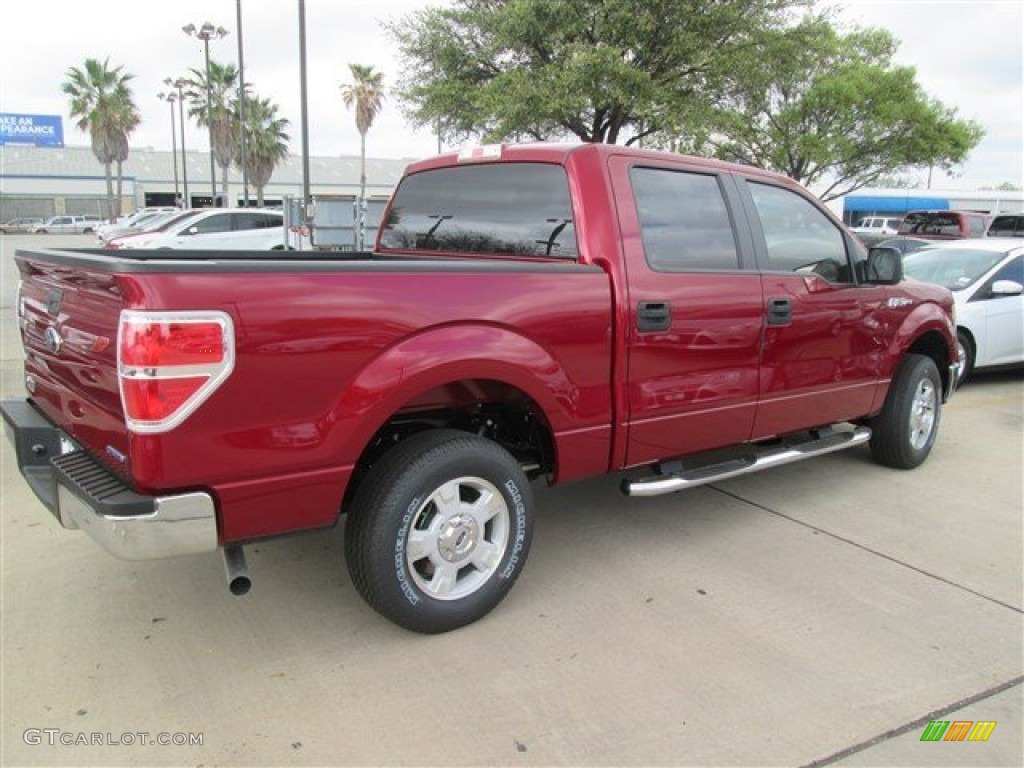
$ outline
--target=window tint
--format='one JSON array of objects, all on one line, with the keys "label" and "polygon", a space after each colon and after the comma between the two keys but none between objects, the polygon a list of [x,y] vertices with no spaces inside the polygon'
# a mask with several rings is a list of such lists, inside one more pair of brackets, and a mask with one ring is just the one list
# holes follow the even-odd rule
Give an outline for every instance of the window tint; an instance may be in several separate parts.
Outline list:
[{"label": "window tint", "polygon": [[1024,285],[1024,257],[1018,256],[1010,262],[1002,267],[992,278],[992,282],[1003,280],[1010,280]]},{"label": "window tint", "polygon": [[231,214],[227,213],[212,215],[194,223],[193,226],[188,228],[190,231],[193,227],[197,229],[197,234],[206,234],[220,232],[226,232],[231,230]]},{"label": "window tint", "polygon": [[282,226],[283,222],[283,217],[277,217],[271,214],[255,212],[241,212],[233,214],[235,230],[248,230],[269,228]]},{"label": "window tint", "polygon": [[794,271],[818,274],[831,282],[851,282],[851,272],[842,233],[825,214],[804,198],[788,190],[763,184],[749,182],[749,187],[764,233],[769,269],[775,271]]},{"label": "window tint", "polygon": [[695,269],[732,270],[739,268],[738,253],[727,206],[717,179],[713,176],[670,170],[638,167],[631,170],[631,178],[640,224],[645,256],[651,268],[657,271],[683,271]]},{"label": "window tint", "polygon": [[988,236],[1003,237],[1024,236],[1024,215],[1006,215],[1002,216],[997,216],[993,221],[988,231]]},{"label": "window tint", "polygon": [[399,186],[380,240],[381,248],[409,250],[433,250],[471,253],[546,256],[576,258],[578,251],[566,173],[561,166],[535,163],[503,163],[487,165],[448,167],[406,176]]}]

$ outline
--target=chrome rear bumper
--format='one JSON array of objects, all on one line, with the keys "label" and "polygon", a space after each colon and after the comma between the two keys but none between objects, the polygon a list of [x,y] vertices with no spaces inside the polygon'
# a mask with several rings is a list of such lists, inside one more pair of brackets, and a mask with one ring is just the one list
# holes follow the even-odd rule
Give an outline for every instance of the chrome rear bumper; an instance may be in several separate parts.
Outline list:
[{"label": "chrome rear bumper", "polygon": [[19,469],[35,494],[65,528],[82,530],[111,554],[126,560],[154,559],[212,551],[217,548],[216,512],[213,498],[204,491],[154,497],[138,493],[81,449],[62,454],[62,434],[27,400],[0,402],[6,434],[15,448]]}]

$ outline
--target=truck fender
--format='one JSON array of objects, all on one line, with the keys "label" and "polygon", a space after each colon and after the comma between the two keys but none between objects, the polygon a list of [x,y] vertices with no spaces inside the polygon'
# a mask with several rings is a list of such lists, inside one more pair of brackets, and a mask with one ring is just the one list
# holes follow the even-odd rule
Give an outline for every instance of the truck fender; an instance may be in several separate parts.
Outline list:
[{"label": "truck fender", "polygon": [[578,391],[561,364],[545,349],[529,338],[507,327],[479,324],[455,324],[423,330],[384,350],[364,367],[341,395],[329,416],[344,464],[354,464],[375,433],[403,407],[417,396],[436,387],[463,380],[482,379],[498,381],[521,390],[536,403],[554,433],[577,422]]},{"label": "truck fender", "polygon": [[956,360],[956,330],[949,317],[940,306],[930,301],[918,305],[902,319],[899,325],[891,335],[885,358],[880,371],[883,382],[876,392],[871,412],[879,412],[885,401],[893,376],[907,353],[912,352],[928,355],[934,359],[943,382],[944,390],[949,391],[954,383],[950,379],[949,363]]}]

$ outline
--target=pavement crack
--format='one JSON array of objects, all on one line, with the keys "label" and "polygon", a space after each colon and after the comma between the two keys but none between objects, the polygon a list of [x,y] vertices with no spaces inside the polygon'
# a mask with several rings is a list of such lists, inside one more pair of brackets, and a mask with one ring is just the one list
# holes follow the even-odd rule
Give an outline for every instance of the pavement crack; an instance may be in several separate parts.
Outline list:
[{"label": "pavement crack", "polygon": [[801,766],[801,768],[819,768],[833,764],[892,739],[922,728],[932,721],[940,719],[952,713],[984,700],[991,698],[1024,682],[1024,676],[1018,676],[1000,684],[936,710],[886,732],[827,756]]},{"label": "pavement crack", "polygon": [[1019,614],[1024,614],[1024,610],[1017,606],[1010,604],[939,575],[845,537],[831,532],[744,497],[738,494],[726,490],[716,485],[708,485],[707,487],[738,502],[748,505],[849,545],[930,578],[943,583]]}]

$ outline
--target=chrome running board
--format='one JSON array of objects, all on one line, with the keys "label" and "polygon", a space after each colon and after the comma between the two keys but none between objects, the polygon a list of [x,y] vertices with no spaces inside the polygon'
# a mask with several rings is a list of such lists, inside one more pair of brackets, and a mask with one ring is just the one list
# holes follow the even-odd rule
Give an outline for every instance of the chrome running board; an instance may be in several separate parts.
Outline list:
[{"label": "chrome running board", "polygon": [[666,472],[651,478],[623,481],[622,490],[627,496],[644,497],[664,495],[689,488],[807,459],[863,444],[871,438],[870,428],[860,426],[851,431],[817,430],[812,438],[799,442],[784,442],[765,447],[752,445],[748,454],[719,463],[685,470]]}]

